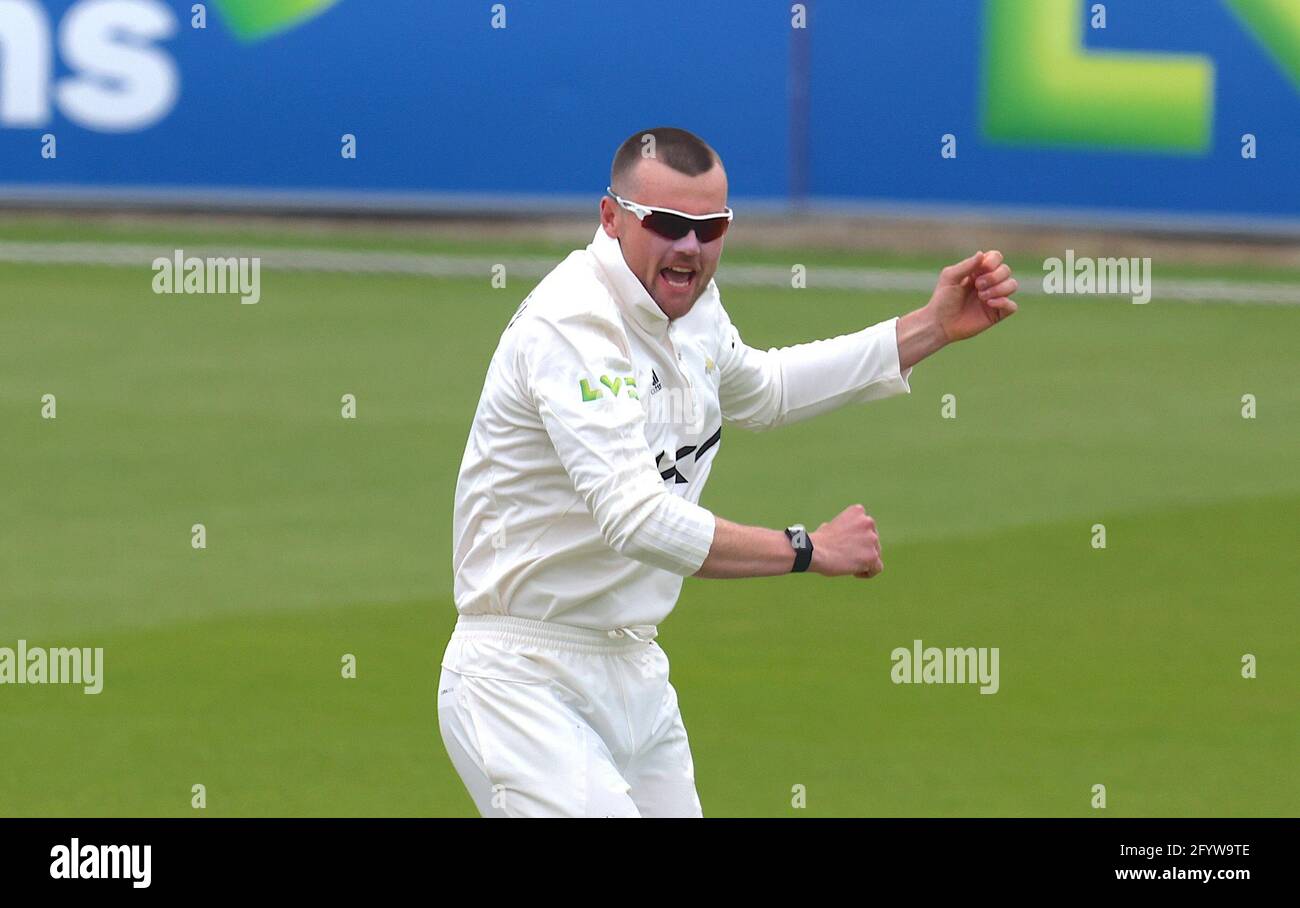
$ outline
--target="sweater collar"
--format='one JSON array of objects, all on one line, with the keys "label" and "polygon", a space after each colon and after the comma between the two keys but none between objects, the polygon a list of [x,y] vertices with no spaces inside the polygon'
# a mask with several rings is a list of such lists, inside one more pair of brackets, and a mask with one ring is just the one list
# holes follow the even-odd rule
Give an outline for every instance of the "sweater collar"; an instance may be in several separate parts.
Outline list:
[{"label": "sweater collar", "polygon": [[642,328],[653,333],[662,333],[668,327],[669,319],[649,294],[640,280],[629,268],[623,256],[620,241],[606,234],[602,226],[598,226],[592,242],[587,248],[599,265],[606,283],[623,311],[629,313]]}]

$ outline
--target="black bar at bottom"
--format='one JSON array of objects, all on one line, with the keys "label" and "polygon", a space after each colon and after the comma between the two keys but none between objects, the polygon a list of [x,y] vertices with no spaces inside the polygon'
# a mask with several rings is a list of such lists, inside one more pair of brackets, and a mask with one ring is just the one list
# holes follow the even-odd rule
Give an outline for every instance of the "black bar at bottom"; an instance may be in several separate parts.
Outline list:
[{"label": "black bar at bottom", "polygon": [[880,885],[921,886],[917,891],[967,890],[1030,891],[1045,885],[1185,894],[1193,888],[1228,896],[1251,884],[1295,885],[1294,858],[1300,819],[890,819],[775,821],[736,820],[654,821],[620,825],[617,830],[585,824],[549,826],[458,820],[203,819],[16,819],[0,821],[0,879],[7,894],[35,886],[54,894],[60,889],[199,894],[287,892],[338,897],[350,892],[371,894],[404,884],[440,887],[426,891],[450,895],[454,886],[489,885],[493,891],[560,892],[572,885],[593,896],[602,888],[657,885],[680,873],[746,887],[816,878],[819,887],[841,877],[868,893]]}]

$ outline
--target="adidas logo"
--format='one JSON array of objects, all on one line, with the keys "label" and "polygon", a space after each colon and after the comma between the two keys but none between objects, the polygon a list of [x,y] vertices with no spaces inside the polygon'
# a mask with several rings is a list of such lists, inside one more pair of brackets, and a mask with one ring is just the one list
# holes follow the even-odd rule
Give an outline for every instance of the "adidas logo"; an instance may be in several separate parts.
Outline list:
[{"label": "adidas logo", "polygon": [[662,387],[661,382],[654,369],[652,367],[652,388],[651,393],[652,395],[660,391]]}]

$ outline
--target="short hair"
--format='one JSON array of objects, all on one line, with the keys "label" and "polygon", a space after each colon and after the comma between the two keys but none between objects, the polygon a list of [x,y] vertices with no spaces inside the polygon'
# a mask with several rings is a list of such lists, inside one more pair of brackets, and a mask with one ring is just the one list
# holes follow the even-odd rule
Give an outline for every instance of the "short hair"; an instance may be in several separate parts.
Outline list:
[{"label": "short hair", "polygon": [[[624,180],[643,157],[652,157],[676,171],[689,176],[696,176],[708,172],[716,164],[721,164],[721,158],[714,149],[698,136],[686,130],[673,127],[660,127],[639,131],[628,137],[620,146],[615,154],[611,168],[610,186],[617,186]],[[643,149],[650,146],[645,140],[648,135],[653,137],[653,155],[644,154]]]}]

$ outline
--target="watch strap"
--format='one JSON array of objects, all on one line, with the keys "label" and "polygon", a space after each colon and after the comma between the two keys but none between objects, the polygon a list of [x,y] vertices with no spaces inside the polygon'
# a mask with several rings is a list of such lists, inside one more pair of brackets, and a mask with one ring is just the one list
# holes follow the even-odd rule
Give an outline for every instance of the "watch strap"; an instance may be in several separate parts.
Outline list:
[{"label": "watch strap", "polygon": [[811,563],[813,552],[813,546],[810,535],[806,529],[800,526],[788,527],[785,532],[795,552],[795,558],[791,573],[806,572]]}]

